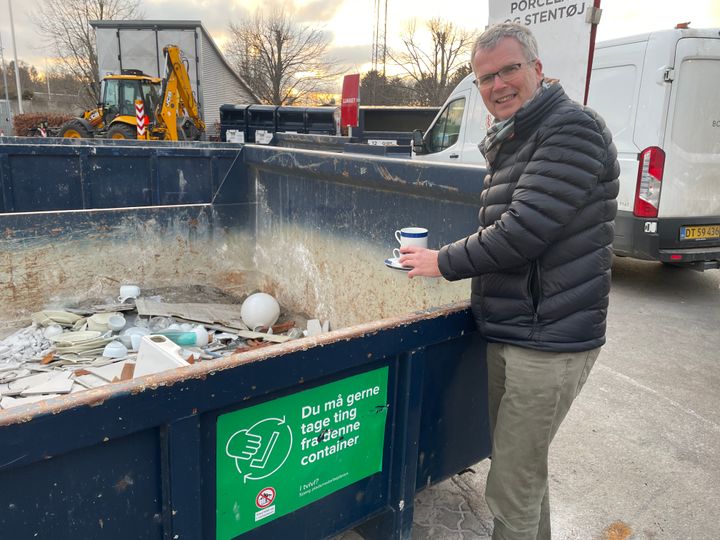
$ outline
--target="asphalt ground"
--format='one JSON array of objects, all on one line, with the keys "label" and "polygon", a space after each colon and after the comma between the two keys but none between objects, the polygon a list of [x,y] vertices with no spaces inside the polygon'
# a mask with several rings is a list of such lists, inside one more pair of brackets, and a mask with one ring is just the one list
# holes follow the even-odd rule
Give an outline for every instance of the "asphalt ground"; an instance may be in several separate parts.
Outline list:
[{"label": "asphalt ground", "polygon": [[[608,322],[608,339],[585,386],[555,438],[550,453],[550,494],[554,540],[714,540],[720,537],[720,270],[699,272],[648,262],[617,258],[613,268],[613,284]],[[415,498],[413,540],[479,540],[492,538],[492,518],[483,497],[489,463],[485,460],[463,473],[422,491]],[[351,530],[338,538],[349,540],[362,538]]]}]

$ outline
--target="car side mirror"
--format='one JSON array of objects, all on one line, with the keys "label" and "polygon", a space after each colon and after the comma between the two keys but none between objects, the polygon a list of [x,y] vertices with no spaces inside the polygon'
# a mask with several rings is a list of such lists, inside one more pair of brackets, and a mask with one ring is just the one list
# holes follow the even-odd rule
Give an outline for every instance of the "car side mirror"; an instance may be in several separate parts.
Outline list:
[{"label": "car side mirror", "polygon": [[415,129],[412,133],[412,139],[413,151],[417,154],[425,154],[426,152],[425,144],[423,138],[423,133],[420,129]]}]

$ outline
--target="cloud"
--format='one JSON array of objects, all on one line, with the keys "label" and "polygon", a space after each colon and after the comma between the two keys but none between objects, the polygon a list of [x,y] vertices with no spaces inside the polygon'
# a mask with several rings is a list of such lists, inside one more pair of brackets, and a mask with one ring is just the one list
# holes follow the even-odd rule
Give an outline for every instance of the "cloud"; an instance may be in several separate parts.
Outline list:
[{"label": "cloud", "polygon": [[[225,33],[230,22],[237,22],[250,15],[251,11],[247,8],[233,2],[229,3],[225,0],[204,0],[201,7],[191,2],[176,2],[172,4],[171,11],[167,12],[169,8],[165,2],[151,1],[146,0],[142,6],[146,20],[200,20],[211,35]],[[168,17],[169,13],[172,13],[172,17]]]},{"label": "cloud", "polygon": [[347,68],[360,66],[371,61],[371,46],[369,45],[346,46],[338,47],[332,47],[328,49],[328,55],[336,60],[337,64]]},{"label": "cloud", "polygon": [[328,22],[332,20],[338,11],[343,6],[343,1],[338,1],[314,0],[305,5],[296,8],[295,15],[295,19],[299,22]]}]

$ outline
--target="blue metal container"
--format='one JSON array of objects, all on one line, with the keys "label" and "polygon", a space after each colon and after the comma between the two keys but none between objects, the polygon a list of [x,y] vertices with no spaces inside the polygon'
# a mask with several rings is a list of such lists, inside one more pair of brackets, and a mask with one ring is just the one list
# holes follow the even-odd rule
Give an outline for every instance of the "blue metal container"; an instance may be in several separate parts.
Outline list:
[{"label": "blue metal container", "polygon": [[[286,309],[332,320],[332,332],[0,412],[0,532],[9,538],[188,538],[325,538],[357,526],[366,538],[410,538],[415,493],[462,470],[489,455],[484,345],[478,336],[465,298],[468,285],[416,279],[382,265],[395,245],[393,230],[414,224],[429,228],[431,248],[472,232],[484,170],[367,156],[354,156],[261,146],[64,144],[0,144],[0,175],[5,213],[0,216],[5,283],[0,290],[4,326],[22,320],[53,298],[82,299],[89,291],[111,291],[124,280],[153,286],[207,284],[242,295],[258,288],[273,293]],[[238,439],[262,443],[246,461],[237,448]],[[289,460],[268,468],[284,439]],[[192,177],[184,192],[192,203],[179,200],[179,183]],[[39,195],[42,212],[32,212],[30,191]],[[274,422],[278,426],[262,434],[259,426]],[[78,185],[78,197],[61,196]],[[334,392],[344,404],[328,405]],[[364,451],[354,455],[350,439]],[[113,176],[115,182],[104,181],[102,170]],[[359,431],[338,436],[343,428]]]}]

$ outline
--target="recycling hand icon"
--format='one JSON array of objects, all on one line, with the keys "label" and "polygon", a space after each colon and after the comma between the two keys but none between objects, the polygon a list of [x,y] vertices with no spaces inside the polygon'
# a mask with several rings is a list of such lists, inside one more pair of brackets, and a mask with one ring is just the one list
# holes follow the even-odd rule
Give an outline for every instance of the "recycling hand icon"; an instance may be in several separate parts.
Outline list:
[{"label": "recycling hand icon", "polygon": [[244,482],[249,479],[258,480],[271,475],[283,465],[290,453],[292,446],[292,431],[283,418],[266,418],[257,422],[249,428],[236,431],[228,440],[226,444],[226,455],[235,460],[235,465],[238,472],[244,475]]},{"label": "recycling hand icon", "polygon": [[[226,453],[230,456],[243,460],[248,460],[254,457],[262,445],[262,437],[246,430],[241,430],[233,435],[226,446]],[[231,451],[231,442],[232,444],[232,454]]]}]

